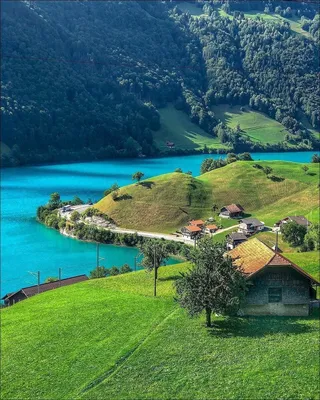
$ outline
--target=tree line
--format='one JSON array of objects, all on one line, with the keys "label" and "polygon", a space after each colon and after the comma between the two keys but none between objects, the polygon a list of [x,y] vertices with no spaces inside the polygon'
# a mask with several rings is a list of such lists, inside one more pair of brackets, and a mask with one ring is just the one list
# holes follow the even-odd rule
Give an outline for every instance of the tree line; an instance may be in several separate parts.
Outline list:
[{"label": "tree line", "polygon": [[[237,3],[237,13],[234,9],[236,2],[223,2],[199,3],[207,14],[205,18],[193,18],[172,3],[152,2],[4,2],[1,15],[3,44],[2,53],[2,140],[11,150],[10,154],[2,153],[2,165],[123,157],[153,156],[160,152],[153,140],[153,132],[160,128],[160,116],[157,110],[170,102],[188,114],[191,120],[213,136],[217,136],[234,151],[299,149],[314,148],[319,143],[303,122],[304,118],[315,128],[319,128],[319,89],[316,84],[318,71],[318,47],[316,41],[294,34],[286,21],[271,23],[258,18],[249,20],[241,10],[251,6],[244,2]],[[223,103],[245,106],[265,113],[283,124],[289,132],[283,143],[276,145],[254,143],[238,131],[223,124],[214,113],[212,107]],[[318,21],[310,5],[296,5],[292,6],[292,13],[299,13],[306,19],[303,28],[316,35]],[[230,5],[231,18],[221,17],[217,7]],[[269,8],[275,9],[277,3],[271,2]]]}]

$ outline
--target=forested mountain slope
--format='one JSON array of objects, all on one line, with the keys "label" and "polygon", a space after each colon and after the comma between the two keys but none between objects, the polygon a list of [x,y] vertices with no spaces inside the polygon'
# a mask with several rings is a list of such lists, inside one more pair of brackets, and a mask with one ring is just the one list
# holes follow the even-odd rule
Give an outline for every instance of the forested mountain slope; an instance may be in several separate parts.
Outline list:
[{"label": "forested mountain slope", "polygon": [[220,16],[218,9],[219,3],[204,6],[205,16],[197,18],[183,12],[173,3],[144,2],[26,2],[3,2],[1,12],[2,34],[2,142],[12,150],[2,153],[3,165],[124,156],[153,155],[159,152],[152,135],[161,127],[158,110],[169,102],[187,113],[191,119],[209,134],[235,150],[271,148],[268,144],[254,143],[238,129],[230,128],[216,117],[212,107],[223,103],[246,106],[264,113],[282,123],[288,134],[276,148],[311,148],[317,145],[315,137],[299,122],[303,117],[315,128],[319,126],[319,90],[317,86],[318,61],[317,42],[294,34],[286,23],[272,24],[260,19],[252,20],[238,12],[229,17]]}]

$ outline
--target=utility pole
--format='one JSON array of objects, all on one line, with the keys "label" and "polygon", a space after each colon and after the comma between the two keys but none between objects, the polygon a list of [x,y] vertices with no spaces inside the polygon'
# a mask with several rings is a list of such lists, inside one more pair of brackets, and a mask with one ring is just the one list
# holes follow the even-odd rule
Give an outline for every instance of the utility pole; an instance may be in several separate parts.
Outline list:
[{"label": "utility pole", "polygon": [[37,277],[38,295],[40,292],[40,271],[34,272],[29,271],[27,272],[36,277]]},{"label": "utility pole", "polygon": [[100,259],[101,260],[105,259],[102,257],[100,257],[100,243],[97,243],[96,254],[96,267],[98,268],[100,263]]},{"label": "utility pole", "polygon": [[96,253],[96,266],[98,269],[99,265],[100,258],[99,253],[100,249],[98,248],[100,248],[100,244],[98,243],[97,242]]},{"label": "utility pole", "polygon": [[154,248],[154,297],[156,297],[157,293],[157,286],[156,288],[157,282],[157,275],[156,258],[156,248]]},{"label": "utility pole", "polygon": [[61,281],[60,283],[62,274],[62,269],[60,268],[59,267],[58,274],[59,286],[61,286]]},{"label": "utility pole", "polygon": [[278,235],[279,233],[277,229],[276,234],[276,239],[275,248],[275,252],[278,253]]}]

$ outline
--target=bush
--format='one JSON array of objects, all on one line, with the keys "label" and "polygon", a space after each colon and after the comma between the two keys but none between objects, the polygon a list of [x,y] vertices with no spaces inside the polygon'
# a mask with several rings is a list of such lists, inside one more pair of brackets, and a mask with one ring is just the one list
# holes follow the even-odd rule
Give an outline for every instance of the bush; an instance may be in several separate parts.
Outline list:
[{"label": "bush", "polygon": [[89,276],[90,279],[102,278],[107,276],[111,274],[110,273],[109,269],[106,268],[102,266],[99,266],[94,269],[95,270],[90,271],[90,275]]},{"label": "bush", "polygon": [[80,215],[78,211],[73,211],[70,217],[70,220],[73,222],[75,222],[79,221],[80,217]]},{"label": "bush", "polygon": [[132,270],[128,264],[124,264],[120,269],[120,274],[128,273],[132,271]]},{"label": "bush", "polygon": [[120,274],[119,268],[118,268],[114,266],[112,266],[109,271],[111,276],[115,276]]}]

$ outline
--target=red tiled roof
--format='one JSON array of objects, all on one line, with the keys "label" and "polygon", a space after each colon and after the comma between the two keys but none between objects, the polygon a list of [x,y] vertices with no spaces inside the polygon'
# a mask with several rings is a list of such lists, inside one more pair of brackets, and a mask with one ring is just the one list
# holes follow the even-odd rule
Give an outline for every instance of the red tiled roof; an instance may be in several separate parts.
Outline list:
[{"label": "red tiled roof", "polygon": [[191,225],[197,226],[201,225],[200,226],[205,224],[206,223],[202,220],[193,220],[188,223]]},{"label": "red tiled roof", "polygon": [[201,230],[202,229],[197,226],[193,226],[191,225],[192,226],[187,226],[184,228],[191,232],[200,232]]},{"label": "red tiled roof", "polygon": [[216,230],[219,228],[215,225],[207,225],[206,228],[212,230]]}]

